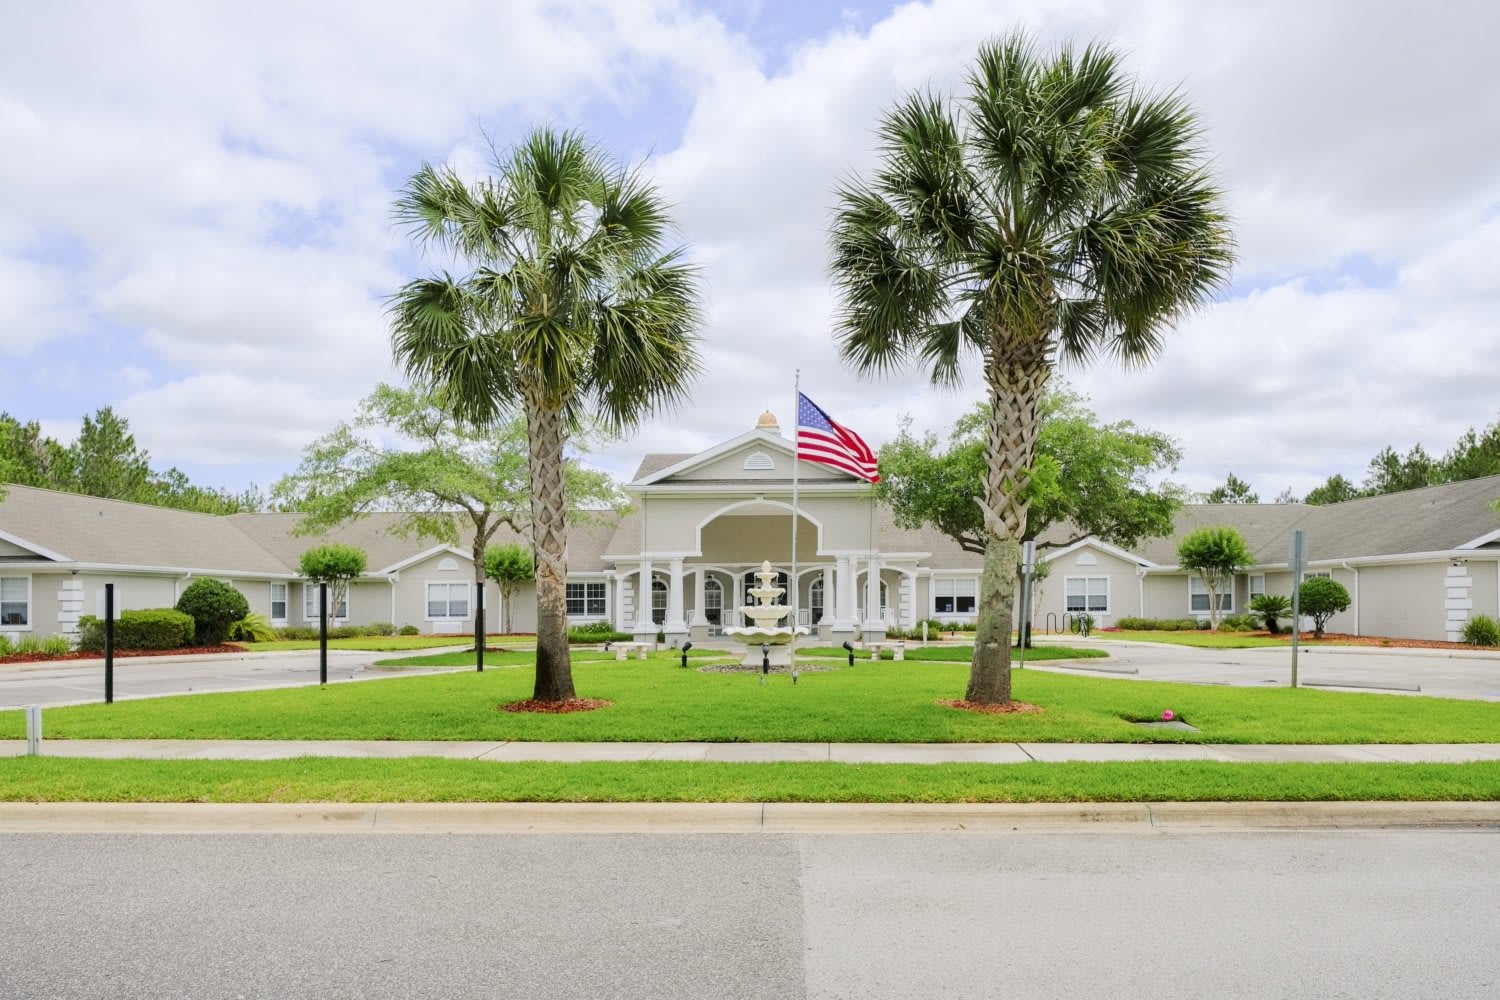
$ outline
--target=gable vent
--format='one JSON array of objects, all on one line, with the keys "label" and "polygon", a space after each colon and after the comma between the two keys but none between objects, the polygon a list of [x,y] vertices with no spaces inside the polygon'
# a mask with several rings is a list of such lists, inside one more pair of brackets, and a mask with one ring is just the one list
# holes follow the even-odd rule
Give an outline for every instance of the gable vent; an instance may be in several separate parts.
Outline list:
[{"label": "gable vent", "polygon": [[1093,566],[1098,565],[1098,560],[1096,556],[1089,552],[1084,552],[1079,554],[1075,561],[1075,565],[1082,566]]},{"label": "gable vent", "polygon": [[747,471],[758,471],[773,470],[775,466],[773,459],[766,453],[759,450],[747,456],[742,468]]},{"label": "gable vent", "polygon": [[439,562],[437,568],[441,572],[456,572],[459,568],[457,561],[450,557],[446,557]]}]

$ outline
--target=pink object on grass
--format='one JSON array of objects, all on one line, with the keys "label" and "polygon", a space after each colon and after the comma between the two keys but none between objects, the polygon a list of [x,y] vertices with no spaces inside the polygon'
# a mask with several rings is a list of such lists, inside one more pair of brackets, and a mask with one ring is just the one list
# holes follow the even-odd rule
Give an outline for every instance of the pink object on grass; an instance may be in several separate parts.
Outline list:
[{"label": "pink object on grass", "polygon": [[1163,721],[1172,721],[1175,717],[1175,713],[1171,709],[1163,710],[1162,717]]}]

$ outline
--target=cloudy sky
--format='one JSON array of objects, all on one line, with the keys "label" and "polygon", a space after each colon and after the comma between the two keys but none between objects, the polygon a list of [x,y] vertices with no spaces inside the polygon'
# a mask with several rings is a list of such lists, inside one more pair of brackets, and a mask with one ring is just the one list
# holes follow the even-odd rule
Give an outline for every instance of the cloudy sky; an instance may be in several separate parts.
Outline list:
[{"label": "cloudy sky", "polygon": [[1180,325],[1159,364],[1144,372],[1106,366],[1066,373],[1106,419],[1131,418],[1179,437],[1187,456],[1177,478],[1202,490],[1234,470],[1268,498],[1287,485],[1301,493],[1335,471],[1357,479],[1380,446],[1445,448],[1462,430],[1500,417],[1500,86],[1490,46],[1500,34],[1500,6],[1483,0],[1245,3],[955,0],[921,3],[476,2],[228,3],[154,2],[26,4],[7,13],[0,56],[0,408],[71,438],[83,413],[114,404],[159,464],[176,463],[207,484],[270,483],[378,381],[391,378],[382,300],[423,267],[389,223],[392,193],[425,160],[476,168],[481,128],[503,144],[537,122],[583,127],[620,158],[644,160],[670,199],[707,286],[706,373],[690,406],[593,458],[625,476],[646,450],[692,451],[746,430],[765,406],[789,414],[793,368],[802,368],[804,391],[875,443],[893,434],[901,413],[938,429],[979,398],[979,383],[935,394],[920,375],[866,382],[839,367],[832,339],[825,233],[835,183],[873,164],[871,130],[881,110],[908,89],[952,87],[983,38],[1025,25],[1044,40],[1111,38],[1146,82],[1182,88],[1202,115],[1230,203],[1241,253],[1232,291],[1216,306]]}]

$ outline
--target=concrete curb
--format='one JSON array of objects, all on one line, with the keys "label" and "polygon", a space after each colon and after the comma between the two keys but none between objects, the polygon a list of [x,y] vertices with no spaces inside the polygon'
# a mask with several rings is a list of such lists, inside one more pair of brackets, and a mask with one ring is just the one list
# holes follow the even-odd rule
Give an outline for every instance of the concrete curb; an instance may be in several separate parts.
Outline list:
[{"label": "concrete curb", "polygon": [[350,804],[0,803],[0,833],[265,834],[515,834],[519,833],[832,834],[1107,832],[1172,833],[1285,830],[1500,829],[1500,802],[1368,802],[1242,803],[1197,803],[875,804],[807,803],[424,803]]}]

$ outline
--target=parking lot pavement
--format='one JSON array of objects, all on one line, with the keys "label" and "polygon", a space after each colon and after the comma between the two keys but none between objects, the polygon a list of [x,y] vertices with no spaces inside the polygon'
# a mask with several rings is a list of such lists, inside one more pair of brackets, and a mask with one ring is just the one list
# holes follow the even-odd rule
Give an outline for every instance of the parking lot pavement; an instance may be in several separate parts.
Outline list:
[{"label": "parking lot pavement", "polygon": [[[115,696],[117,701],[171,694],[240,690],[318,684],[319,674],[319,653],[298,651],[276,653],[216,654],[165,661],[119,658],[115,665]],[[51,663],[13,664],[0,665],[0,709],[102,701],[104,696],[104,667],[82,661],[60,661]],[[399,674],[367,669],[374,661],[401,656],[402,652],[377,652],[329,650],[329,681],[370,680]]]},{"label": "parking lot pavement", "polygon": [[[1354,690],[1500,701],[1500,656],[1456,651],[1393,649],[1348,646],[1300,650],[1299,679],[1304,686]],[[1240,649],[1204,649],[1166,644],[1100,639],[1079,640],[1075,637],[1038,640],[1105,649],[1110,655],[1107,665],[1114,669],[1134,669],[1136,673],[1109,675],[1144,680],[1163,680],[1243,686],[1287,686],[1290,681],[1290,648],[1264,647]],[[1026,668],[1083,674],[1094,661],[1045,661]]]}]

